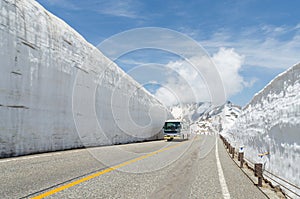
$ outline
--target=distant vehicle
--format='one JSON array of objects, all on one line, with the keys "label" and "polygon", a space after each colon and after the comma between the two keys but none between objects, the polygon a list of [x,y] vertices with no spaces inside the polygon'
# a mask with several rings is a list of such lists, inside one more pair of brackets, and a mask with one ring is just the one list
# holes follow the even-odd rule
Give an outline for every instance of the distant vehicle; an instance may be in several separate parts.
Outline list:
[{"label": "distant vehicle", "polygon": [[164,138],[168,140],[166,141],[170,141],[174,139],[175,138],[181,138],[182,136],[182,122],[179,120],[167,120],[164,125]]}]

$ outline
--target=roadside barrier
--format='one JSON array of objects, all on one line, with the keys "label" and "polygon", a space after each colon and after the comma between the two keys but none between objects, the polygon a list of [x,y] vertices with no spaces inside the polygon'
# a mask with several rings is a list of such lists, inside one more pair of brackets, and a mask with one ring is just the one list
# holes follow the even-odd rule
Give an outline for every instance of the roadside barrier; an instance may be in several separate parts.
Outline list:
[{"label": "roadside barrier", "polygon": [[[266,183],[268,182],[272,188],[276,188],[276,186],[273,186],[271,182],[269,181],[272,181],[276,183],[281,187],[287,190],[291,193],[300,198],[300,195],[295,192],[296,191],[291,190],[291,186],[292,187],[297,190],[300,190],[300,187],[291,183],[284,179],[266,170],[262,170],[265,172],[262,174],[268,178],[263,178],[263,179]],[[251,169],[251,165],[255,171],[255,163],[247,159],[246,158],[247,163]],[[288,194],[284,195],[288,198],[294,199],[296,197],[289,196]],[[290,187],[286,186],[289,185]],[[285,185],[286,183],[288,185]],[[279,188],[279,189],[283,190],[280,188]],[[284,182],[285,184],[283,184]],[[277,188],[278,190],[278,187]]]},{"label": "roadside barrier", "polygon": [[[255,177],[257,177],[257,185],[258,187],[262,187],[262,182],[269,183],[270,187],[275,188],[279,191],[280,191],[288,198],[295,198],[295,196],[300,198],[300,195],[294,191],[292,189],[300,191],[300,187],[264,169],[262,163],[254,163],[244,157],[244,152],[242,151],[238,151],[237,154],[237,158],[240,163],[240,168],[243,168],[243,165],[247,165],[249,169],[253,170]],[[230,154],[232,159],[234,159],[236,151],[234,147],[232,147],[230,143],[220,134],[219,135],[219,136],[225,146],[226,149],[228,149],[228,153]],[[279,185],[280,186],[274,186],[272,185],[272,181]],[[294,196],[290,196],[290,194],[287,194],[285,190],[286,190],[292,194],[294,194]],[[258,154],[261,155],[266,155],[269,153],[267,152],[263,154]]]}]

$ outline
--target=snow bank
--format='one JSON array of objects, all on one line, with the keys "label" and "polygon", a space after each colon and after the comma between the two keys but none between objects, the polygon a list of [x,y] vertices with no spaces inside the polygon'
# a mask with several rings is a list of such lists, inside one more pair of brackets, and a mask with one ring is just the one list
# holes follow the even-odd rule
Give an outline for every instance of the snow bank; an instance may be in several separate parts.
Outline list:
[{"label": "snow bank", "polygon": [[125,73],[114,63],[106,57],[63,21],[54,16],[33,0],[8,0],[0,2],[0,57],[1,63],[0,76],[0,157],[14,156],[40,152],[61,150],[86,146],[93,146],[132,142],[137,141],[157,138],[164,123],[163,105]]},{"label": "snow bank", "polygon": [[[253,162],[263,162],[266,170],[300,187],[300,101],[300,64],[297,64],[278,76],[273,80],[263,89],[258,93],[254,97],[248,105],[243,110],[241,114],[232,128],[224,134],[236,147],[243,145],[245,146],[245,154],[246,158]],[[268,152],[270,154],[259,158],[258,154]],[[300,190],[289,187],[299,194]],[[296,197],[294,194],[292,197]]]}]

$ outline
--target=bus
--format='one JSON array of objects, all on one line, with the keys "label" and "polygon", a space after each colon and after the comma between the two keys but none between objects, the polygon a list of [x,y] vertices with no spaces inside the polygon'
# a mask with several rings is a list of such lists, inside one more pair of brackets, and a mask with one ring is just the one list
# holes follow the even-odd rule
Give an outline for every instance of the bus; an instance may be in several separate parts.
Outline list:
[{"label": "bus", "polygon": [[164,125],[164,129],[163,127],[164,133],[164,138],[168,141],[170,141],[174,139],[175,138],[181,138],[182,136],[182,122],[179,120],[167,120]]}]

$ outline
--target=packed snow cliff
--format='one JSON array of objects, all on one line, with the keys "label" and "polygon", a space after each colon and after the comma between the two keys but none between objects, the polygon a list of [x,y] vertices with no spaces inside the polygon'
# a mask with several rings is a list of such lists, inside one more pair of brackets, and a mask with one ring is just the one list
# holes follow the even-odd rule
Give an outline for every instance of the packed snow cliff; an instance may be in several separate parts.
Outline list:
[{"label": "packed snow cliff", "polygon": [[5,157],[22,155],[41,152],[61,150],[89,146],[95,146],[155,139],[162,135],[161,130],[165,120],[163,106],[160,102],[104,55],[67,24],[47,11],[37,2],[33,0],[0,0],[0,58],[1,62],[0,73],[0,157]]},{"label": "packed snow cliff", "polygon": [[[300,64],[297,64],[278,76],[273,80],[263,89],[258,93],[254,97],[248,105],[243,110],[236,122],[231,129],[223,133],[236,147],[245,146],[245,157],[253,162],[259,162],[263,163],[266,170],[282,178],[299,187],[300,187],[300,100]],[[299,194],[299,189],[287,185],[290,189]],[[261,157],[257,154],[264,154],[265,152],[270,154]],[[296,195],[291,194],[294,199]]]}]

